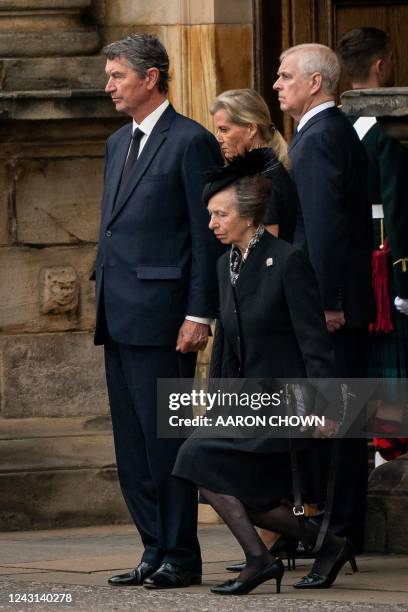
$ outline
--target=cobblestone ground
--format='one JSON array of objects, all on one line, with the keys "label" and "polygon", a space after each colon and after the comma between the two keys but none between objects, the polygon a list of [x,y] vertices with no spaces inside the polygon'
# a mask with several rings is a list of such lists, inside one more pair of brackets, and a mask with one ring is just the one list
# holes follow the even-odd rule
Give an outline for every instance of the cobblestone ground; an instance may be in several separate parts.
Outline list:
[{"label": "cobblestone ground", "polygon": [[[408,605],[397,604],[389,605],[382,603],[361,603],[292,599],[288,599],[283,596],[258,595],[254,594],[240,597],[224,597],[208,594],[184,593],[180,590],[149,592],[142,588],[135,589],[70,585],[61,585],[42,583],[25,583],[9,581],[2,581],[0,597],[0,611],[27,612],[32,610],[36,612],[50,612],[68,610],[72,612],[109,612],[113,611],[174,612],[245,612],[257,611],[268,612],[298,612],[303,609],[312,612],[332,611],[337,612],[407,612]],[[9,601],[9,594],[24,593],[34,596],[44,594],[72,594],[72,603],[13,603]]]}]

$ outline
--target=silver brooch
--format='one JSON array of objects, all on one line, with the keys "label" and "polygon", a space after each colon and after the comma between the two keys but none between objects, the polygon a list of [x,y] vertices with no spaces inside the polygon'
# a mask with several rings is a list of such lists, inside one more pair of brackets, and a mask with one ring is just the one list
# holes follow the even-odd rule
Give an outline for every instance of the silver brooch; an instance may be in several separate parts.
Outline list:
[{"label": "silver brooch", "polygon": [[272,257],[268,257],[266,260],[266,266],[269,267],[273,265],[273,259]]}]

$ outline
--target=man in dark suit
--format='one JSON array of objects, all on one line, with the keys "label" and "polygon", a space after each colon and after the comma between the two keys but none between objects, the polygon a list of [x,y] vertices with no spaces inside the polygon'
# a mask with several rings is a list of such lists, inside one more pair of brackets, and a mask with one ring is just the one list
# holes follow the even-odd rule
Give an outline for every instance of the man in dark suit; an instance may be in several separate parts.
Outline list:
[{"label": "man in dark suit", "polygon": [[109,582],[115,585],[143,585],[153,588],[183,587],[201,582],[201,556],[196,534],[197,494],[194,487],[170,476],[181,439],[158,439],[156,428],[156,384],[158,378],[193,377],[197,351],[205,347],[209,330],[208,323],[216,314],[217,297],[215,267],[219,249],[208,228],[208,214],[201,200],[206,170],[222,164],[218,145],[214,137],[199,124],[177,113],[167,100],[169,59],[165,48],[154,35],[134,34],[105,47],[107,90],[119,112],[127,113],[134,120],[109,137],[106,148],[105,179],[96,274],[97,317],[95,339],[96,344],[104,344],[106,372],[120,485],[130,513],[139,531],[145,548],[140,564],[132,572],[112,577]]},{"label": "man in dark suit", "polygon": [[[290,146],[289,154],[292,164],[292,173],[298,191],[300,207],[295,235],[295,243],[304,245],[316,274],[328,329],[333,335],[336,375],[340,378],[366,377],[367,330],[372,308],[372,296],[370,283],[371,233],[370,211],[367,197],[365,152],[350,123],[335,105],[335,95],[340,73],[340,65],[335,53],[326,46],[317,44],[303,44],[289,49],[282,54],[277,80],[274,85],[279,97],[281,109],[289,113],[297,123],[297,130]],[[364,495],[367,467],[365,440],[345,440],[338,476],[337,489],[332,518],[332,527],[339,532],[351,536],[359,548],[361,544],[364,510]]]}]

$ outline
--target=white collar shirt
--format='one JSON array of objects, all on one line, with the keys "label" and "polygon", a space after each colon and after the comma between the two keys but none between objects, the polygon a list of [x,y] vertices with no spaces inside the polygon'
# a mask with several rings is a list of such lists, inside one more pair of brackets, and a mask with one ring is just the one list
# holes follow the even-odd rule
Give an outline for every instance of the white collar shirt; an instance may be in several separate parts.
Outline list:
[{"label": "white collar shirt", "polygon": [[144,118],[142,122],[139,125],[133,118],[132,134],[138,127],[144,134],[140,142],[138,157],[139,156],[156,124],[166,109],[170,105],[167,98],[163,103],[158,106],[154,111]]},{"label": "white collar shirt", "polygon": [[297,129],[298,132],[304,127],[309,120],[317,114],[327,109],[335,106],[335,102],[332,100],[325,102],[314,107],[304,114],[300,120]]}]

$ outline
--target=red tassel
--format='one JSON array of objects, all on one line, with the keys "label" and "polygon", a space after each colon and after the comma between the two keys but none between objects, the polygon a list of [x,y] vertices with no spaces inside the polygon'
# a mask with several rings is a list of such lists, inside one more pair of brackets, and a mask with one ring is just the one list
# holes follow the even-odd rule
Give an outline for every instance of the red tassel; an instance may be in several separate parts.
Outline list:
[{"label": "red tassel", "polygon": [[377,315],[376,322],[369,325],[369,331],[373,333],[390,333],[394,329],[391,318],[391,310],[389,294],[388,257],[389,252],[388,239],[385,239],[382,249],[374,250],[372,258],[372,284],[376,303]]},{"label": "red tassel", "polygon": [[[388,461],[396,458],[406,453],[408,449],[408,438],[399,437],[395,438],[384,438],[374,437],[373,439],[374,447],[380,454],[382,458]],[[384,423],[382,428],[384,433],[391,434],[395,432],[395,427],[386,423]]]}]

